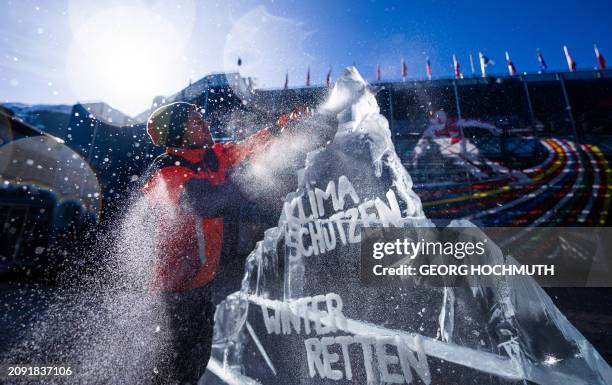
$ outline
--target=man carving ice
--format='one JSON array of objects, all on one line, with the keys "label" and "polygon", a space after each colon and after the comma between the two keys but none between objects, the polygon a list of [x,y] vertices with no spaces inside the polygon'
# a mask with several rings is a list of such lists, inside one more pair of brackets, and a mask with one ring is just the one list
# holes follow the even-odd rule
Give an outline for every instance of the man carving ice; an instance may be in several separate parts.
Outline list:
[{"label": "man carving ice", "polygon": [[[209,126],[194,104],[179,102],[158,108],[150,117],[147,126],[147,131],[154,144],[166,147],[166,151],[153,162],[144,190],[156,219],[156,253],[150,289],[153,294],[160,296],[163,306],[160,325],[168,340],[167,351],[162,353],[156,368],[161,383],[195,383],[204,371],[209,357],[215,306],[211,300],[210,282],[214,279],[219,263],[222,245],[224,221],[220,215],[202,219],[179,206],[180,198],[190,180],[198,179],[208,185],[211,191],[224,184],[227,169],[243,161],[255,152],[264,150],[271,138],[280,132],[280,127],[276,126],[259,131],[241,143],[215,144],[209,130]],[[211,206],[219,203],[210,198]]]},{"label": "man carving ice", "polygon": [[[256,153],[266,150],[271,140],[287,127],[289,131],[296,127],[295,122],[303,115],[304,110],[281,116],[277,124],[254,134],[241,143],[214,143],[207,123],[194,104],[180,102],[164,106],[152,113],[147,125],[147,131],[154,144],[166,147],[166,151],[153,162],[144,190],[156,219],[156,251],[151,288],[152,293],[159,296],[164,307],[161,327],[168,337],[168,349],[158,358],[155,370],[161,383],[188,383],[195,384],[204,371],[209,358],[215,306],[212,302],[210,285],[219,267],[224,228],[224,214],[242,198],[237,188],[227,181],[227,171]],[[335,128],[336,109],[317,112],[309,119],[310,123],[298,128],[312,130]]]}]

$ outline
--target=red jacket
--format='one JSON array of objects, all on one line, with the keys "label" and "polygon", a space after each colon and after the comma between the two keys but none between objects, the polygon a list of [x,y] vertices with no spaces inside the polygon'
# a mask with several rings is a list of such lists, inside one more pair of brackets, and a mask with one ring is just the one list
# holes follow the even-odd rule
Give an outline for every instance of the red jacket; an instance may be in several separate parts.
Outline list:
[{"label": "red jacket", "polygon": [[205,178],[213,185],[219,185],[224,182],[227,169],[244,160],[255,152],[263,150],[272,136],[265,128],[240,143],[215,144],[211,147],[217,158],[218,167],[216,171],[203,164],[204,149],[179,150],[167,149],[166,153],[190,163],[203,165],[199,171],[176,162],[155,171],[143,189],[156,216],[155,251],[156,255],[151,287],[151,291],[181,291],[201,287],[214,279],[219,262],[222,246],[224,222],[223,218],[201,219],[179,207],[179,197],[187,181],[193,178]]}]

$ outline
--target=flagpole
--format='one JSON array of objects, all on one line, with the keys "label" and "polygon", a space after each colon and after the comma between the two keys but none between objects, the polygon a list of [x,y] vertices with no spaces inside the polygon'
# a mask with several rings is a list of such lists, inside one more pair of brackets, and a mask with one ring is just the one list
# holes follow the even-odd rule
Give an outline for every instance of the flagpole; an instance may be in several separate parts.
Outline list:
[{"label": "flagpole", "polygon": [[[451,82],[453,82],[453,86],[456,104],[457,116],[457,126],[459,130],[461,138],[460,147],[461,145],[462,162],[467,162],[467,156],[466,158],[467,149],[467,145],[462,124],[460,124],[462,117],[459,95],[457,83],[456,79]],[[466,176],[469,188],[469,194],[472,198],[472,187],[470,173],[466,170]]]},{"label": "flagpole", "polygon": [[[539,134],[537,130],[535,113],[533,107],[529,90],[526,78],[526,76],[519,75],[521,79],[527,102],[531,122],[532,130],[533,134],[536,142],[539,141]],[[534,148],[534,152],[538,160],[540,157],[540,146],[535,145]]]},{"label": "flagpole", "polygon": [[326,76],[325,84],[327,88],[329,88],[331,84],[331,78],[332,68],[330,64],[328,72]]},{"label": "flagpole", "polygon": [[563,74],[559,73],[557,73],[557,77],[560,82],[562,90],[566,105],[566,108],[570,122],[574,137],[574,140],[578,141],[578,136],[575,122],[574,118],[568,95],[566,90],[565,81]]},{"label": "flagpole", "polygon": [[596,44],[594,44],[594,49],[598,64],[598,68],[601,70],[606,69],[606,65],[605,60],[599,50]]},{"label": "flagpole", "polygon": [[517,73],[516,68],[513,63],[511,59],[508,51],[506,51],[505,53],[507,68],[508,66],[509,75],[511,76],[515,76]]},{"label": "flagpole", "polygon": [[484,60],[484,56],[483,56],[482,52],[479,51],[479,58],[481,70],[482,78],[486,78],[486,68]]},{"label": "flagpole", "polygon": [[548,67],[539,48],[537,50],[536,48],[536,53],[538,61],[540,64],[541,73],[542,72],[546,72]]},{"label": "flagpole", "polygon": [[565,55],[568,66],[569,71],[572,71],[572,66],[570,58],[568,48],[567,50],[567,46],[563,46],[563,50]]},{"label": "flagpole", "polygon": [[469,55],[471,70],[472,75],[474,76],[475,74],[475,67],[473,59],[473,56],[471,52],[470,51]]},{"label": "flagpole", "polygon": [[572,71],[572,66],[568,49],[567,50],[567,46],[563,46],[563,50],[565,55],[568,66],[569,71]]},{"label": "flagpole", "polygon": [[[462,117],[460,102],[457,83],[456,80],[453,80],[453,85],[455,97],[458,121],[461,121]],[[461,124],[458,124],[458,126],[462,140],[461,147],[462,154],[465,156],[466,152],[466,146],[465,139],[463,133],[463,128]]]},{"label": "flagpole", "polygon": [[459,65],[459,60],[457,59],[457,55],[453,54],[453,71],[455,74],[455,79],[461,79],[461,68]]},{"label": "flagpole", "polygon": [[513,76],[512,70],[510,66],[510,57],[508,51],[505,51],[505,55],[507,67],[508,67],[509,75],[512,76]]}]

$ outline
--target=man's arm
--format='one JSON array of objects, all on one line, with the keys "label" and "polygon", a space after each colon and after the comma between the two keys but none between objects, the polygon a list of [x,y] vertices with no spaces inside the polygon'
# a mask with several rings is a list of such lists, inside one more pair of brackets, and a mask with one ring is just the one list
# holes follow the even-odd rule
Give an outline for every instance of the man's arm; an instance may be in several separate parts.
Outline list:
[{"label": "man's arm", "polygon": [[263,151],[272,139],[279,136],[289,122],[299,119],[306,110],[307,109],[295,109],[289,113],[281,115],[275,124],[269,127],[263,129],[253,134],[243,141],[238,143],[229,143],[222,146],[226,154],[230,166],[234,165],[243,161],[258,151]]},{"label": "man's arm", "polygon": [[277,133],[274,129],[265,128],[253,134],[243,141],[238,143],[228,143],[222,145],[229,166],[232,166],[243,161],[254,154],[265,149],[268,143],[274,138]]},{"label": "man's arm", "polygon": [[240,143],[229,143],[222,146],[226,152],[229,165],[234,165],[243,161],[255,153],[260,151],[264,151],[268,143],[274,138],[285,132],[292,133],[297,132],[311,136],[313,145],[317,146],[322,144],[333,138],[337,128],[337,120],[335,112],[321,109],[313,113],[309,108],[298,107],[289,113],[281,115],[275,125],[259,131]]},{"label": "man's arm", "polygon": [[[308,114],[305,118],[289,122],[287,130],[303,133],[310,136],[313,140],[313,145],[318,146],[323,145],[334,137],[338,127],[338,121],[335,113],[320,109],[313,113]],[[291,125],[296,125],[296,128],[292,128]]]}]

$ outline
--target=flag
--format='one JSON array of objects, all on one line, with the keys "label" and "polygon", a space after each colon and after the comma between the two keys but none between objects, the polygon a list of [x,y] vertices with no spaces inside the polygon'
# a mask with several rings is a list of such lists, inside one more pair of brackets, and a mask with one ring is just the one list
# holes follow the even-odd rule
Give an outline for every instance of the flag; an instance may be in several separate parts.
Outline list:
[{"label": "flag", "polygon": [[469,55],[471,71],[472,75],[475,75],[475,69],[473,57],[472,53],[469,54]]},{"label": "flag", "polygon": [[328,72],[326,76],[325,85],[325,86],[329,88],[331,85],[331,77],[332,69],[330,65]]},{"label": "flag", "polygon": [[567,47],[568,46],[563,46],[563,48],[566,58],[568,64],[568,68],[570,72],[574,72],[576,69],[576,63],[571,56]]},{"label": "flag", "polygon": [[505,52],[506,61],[508,68],[510,76],[515,76],[517,72],[516,68],[510,58],[508,51]]},{"label": "flag", "polygon": [[288,88],[289,79],[288,74],[288,70],[286,73],[284,85],[284,89],[287,90]]},{"label": "flag", "polygon": [[489,65],[493,65],[495,64],[494,61],[489,58],[479,51],[479,56],[481,69],[482,77],[486,77],[486,67]]},{"label": "flag", "polygon": [[598,62],[599,68],[600,69],[604,69],[606,68],[606,64],[605,60],[603,56],[598,49],[596,45],[594,45],[595,54]]},{"label": "flag", "polygon": [[540,64],[540,68],[544,73],[547,69],[548,68],[546,63],[544,59],[540,50],[538,48],[537,53],[537,57]]},{"label": "flag", "polygon": [[381,80],[381,71],[380,64],[377,64],[376,71],[376,79],[379,83]]},{"label": "flag", "polygon": [[429,58],[427,58],[426,61],[426,73],[429,80],[431,80],[432,76],[432,67]]},{"label": "flag", "polygon": [[459,63],[455,54],[453,54],[453,60],[454,74],[456,79],[459,79],[461,76],[460,67]]},{"label": "flag", "polygon": [[310,86],[310,67],[308,67],[306,79],[306,85],[307,87]]},{"label": "flag", "polygon": [[403,58],[401,63],[402,67],[401,71],[402,77],[402,81],[406,82],[407,72],[407,67],[405,62]]}]

